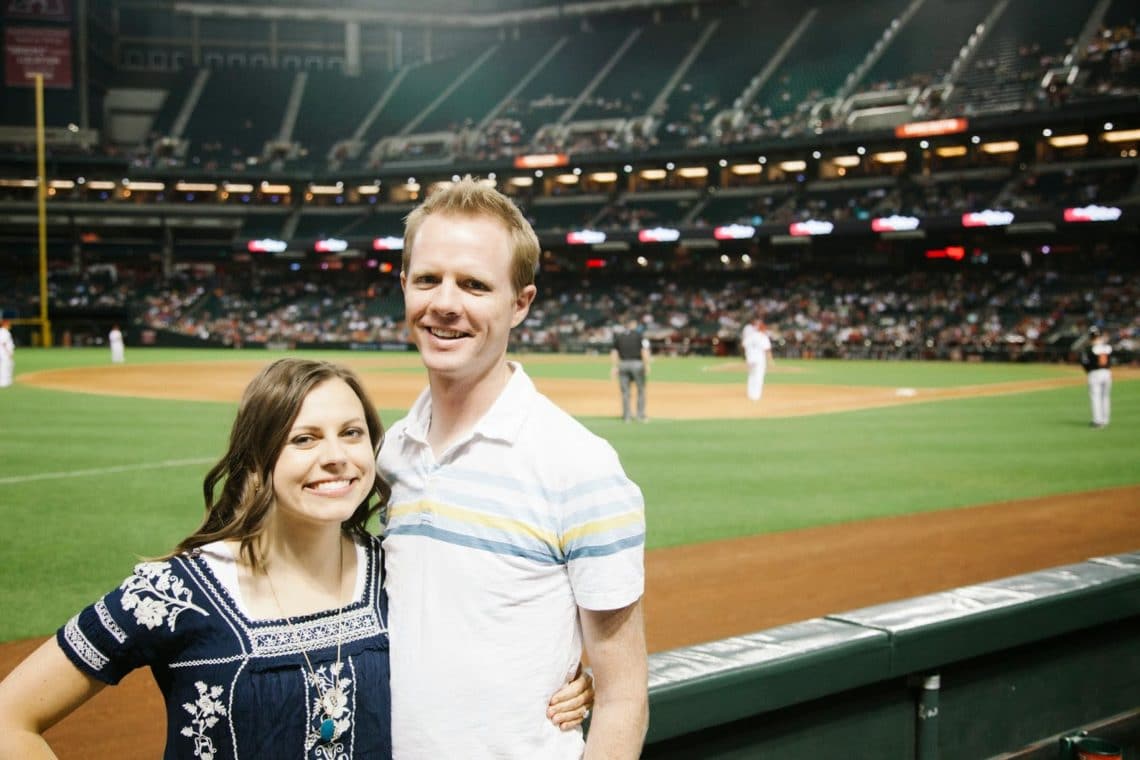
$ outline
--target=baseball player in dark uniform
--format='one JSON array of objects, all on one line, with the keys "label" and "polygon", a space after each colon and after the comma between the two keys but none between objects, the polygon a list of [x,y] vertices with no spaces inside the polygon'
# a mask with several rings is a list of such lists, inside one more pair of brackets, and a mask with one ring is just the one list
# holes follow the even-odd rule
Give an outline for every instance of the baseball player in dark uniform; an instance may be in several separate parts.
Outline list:
[{"label": "baseball player in dark uniform", "polygon": [[1092,413],[1091,427],[1102,428],[1109,424],[1111,403],[1110,399],[1112,380],[1110,368],[1112,363],[1112,349],[1107,336],[1100,328],[1094,326],[1089,329],[1089,340],[1081,354],[1081,363],[1087,374],[1087,381]]},{"label": "baseball player in dark uniform", "polygon": [[626,325],[626,329],[615,334],[611,357],[612,361],[611,374],[619,379],[621,393],[623,418],[627,422],[631,421],[630,393],[630,384],[635,384],[637,388],[637,419],[642,422],[646,422],[646,379],[649,371],[650,355],[649,341],[637,331],[638,322],[631,318]]}]

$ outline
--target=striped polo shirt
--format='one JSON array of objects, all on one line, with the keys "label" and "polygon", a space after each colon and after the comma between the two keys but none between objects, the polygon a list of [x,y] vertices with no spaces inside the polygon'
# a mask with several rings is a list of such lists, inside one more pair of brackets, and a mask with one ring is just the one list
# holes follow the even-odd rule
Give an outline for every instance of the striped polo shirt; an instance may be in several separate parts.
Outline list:
[{"label": "striped polo shirt", "polygon": [[578,609],[615,610],[636,602],[644,591],[644,506],[640,489],[625,475],[614,449],[540,394],[519,364],[511,363],[512,377],[496,402],[470,433],[436,458],[427,442],[431,410],[430,393],[425,390],[406,417],[391,427],[378,459],[379,470],[393,488],[383,528],[392,658],[393,747],[396,758],[578,758],[582,751],[581,731],[561,732],[544,716],[548,700],[579,664],[582,642]]}]

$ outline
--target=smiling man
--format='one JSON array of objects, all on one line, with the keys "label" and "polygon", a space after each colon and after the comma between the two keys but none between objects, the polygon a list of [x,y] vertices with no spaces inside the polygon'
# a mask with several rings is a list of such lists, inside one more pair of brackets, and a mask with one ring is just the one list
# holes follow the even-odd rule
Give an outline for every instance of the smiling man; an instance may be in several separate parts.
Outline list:
[{"label": "smiling man", "polygon": [[[431,194],[407,219],[401,277],[408,328],[428,371],[429,385],[405,418],[392,426],[377,463],[393,490],[384,528],[392,649],[393,750],[399,760],[450,758],[637,758],[648,721],[647,662],[641,601],[644,585],[644,507],[640,489],[626,477],[614,449],[540,394],[520,364],[506,360],[510,330],[524,319],[534,298],[539,245],[533,230],[508,197],[468,177]],[[546,717],[548,699],[577,667],[584,650],[595,675],[596,700],[587,742],[580,731],[560,732]]]}]

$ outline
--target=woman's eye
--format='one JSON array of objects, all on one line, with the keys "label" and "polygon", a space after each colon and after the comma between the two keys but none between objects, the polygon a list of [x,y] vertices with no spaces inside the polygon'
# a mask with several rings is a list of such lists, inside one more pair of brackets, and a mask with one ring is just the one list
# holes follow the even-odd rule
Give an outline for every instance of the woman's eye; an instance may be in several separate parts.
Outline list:
[{"label": "woman's eye", "polygon": [[313,436],[307,434],[295,436],[290,440],[293,445],[303,446],[312,443],[315,439]]}]

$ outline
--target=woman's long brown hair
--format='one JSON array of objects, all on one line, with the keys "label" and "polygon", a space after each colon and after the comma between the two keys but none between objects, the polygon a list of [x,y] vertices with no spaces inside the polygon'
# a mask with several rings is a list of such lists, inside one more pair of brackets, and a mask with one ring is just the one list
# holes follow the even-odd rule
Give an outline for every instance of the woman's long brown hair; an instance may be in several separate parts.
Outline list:
[{"label": "woman's long brown hair", "polygon": [[[383,439],[383,429],[379,416],[356,374],[347,368],[327,362],[284,357],[265,367],[246,387],[232,427],[227,452],[207,474],[203,483],[206,515],[199,529],[179,543],[174,553],[188,552],[214,541],[236,539],[240,541],[240,552],[255,571],[265,559],[258,555],[256,546],[274,502],[273,469],[304,401],[313,388],[329,379],[340,379],[348,385],[361,401],[374,454],[378,452]],[[377,474],[367,495],[343,526],[344,531],[362,537],[367,536],[367,522],[389,499],[390,487]],[[373,495],[380,497],[373,503]]]}]

